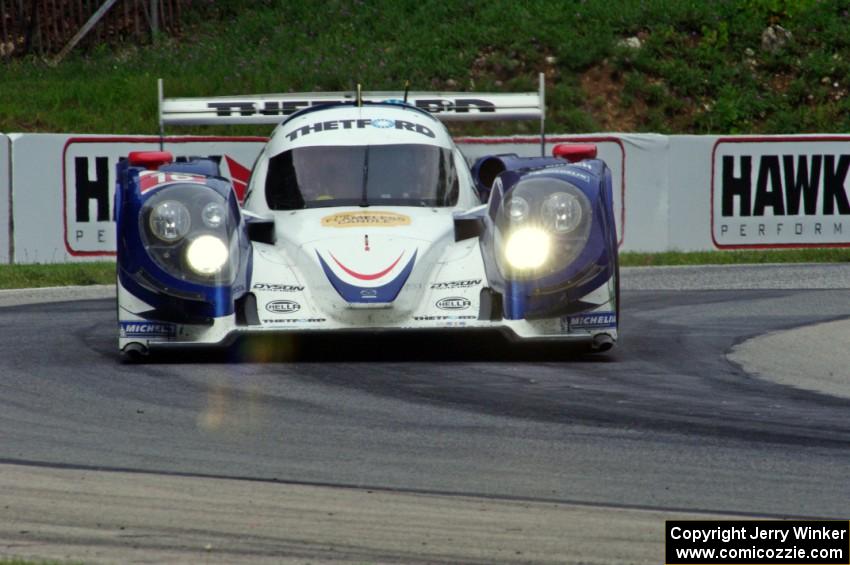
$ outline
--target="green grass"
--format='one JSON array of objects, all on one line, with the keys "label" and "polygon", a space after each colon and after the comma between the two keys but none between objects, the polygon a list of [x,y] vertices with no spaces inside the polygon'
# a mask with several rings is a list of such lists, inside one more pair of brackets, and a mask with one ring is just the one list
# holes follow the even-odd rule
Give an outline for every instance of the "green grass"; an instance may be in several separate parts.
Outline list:
[{"label": "green grass", "polygon": [[82,565],[82,562],[76,561],[70,561],[42,560],[20,559],[16,558],[12,559],[0,558],[0,565]]},{"label": "green grass", "polygon": [[752,250],[729,251],[682,252],[676,251],[657,253],[648,253],[626,252],[620,254],[620,265],[625,266],[655,266],[678,265],[742,264],[791,263],[845,263],[850,262],[850,249],[828,248],[816,248],[814,249]]},{"label": "green grass", "polygon": [[116,275],[114,263],[80,263],[37,265],[0,265],[0,289],[79,285],[114,284]]},{"label": "green grass", "polygon": [[[850,263],[850,249],[790,249],[786,250],[703,252],[678,252],[648,253],[626,252],[620,254],[620,262],[623,267],[643,266],[730,264],[801,263]],[[0,289],[77,285],[115,284],[115,264],[106,262],[82,263],[41,265],[0,265]]]},{"label": "green grass", "polygon": [[[850,7],[842,0],[620,0],[554,1],[330,0],[320,3],[303,0],[223,0],[199,3],[186,13],[181,37],[160,37],[152,46],[102,45],[76,51],[55,69],[34,57],[0,61],[0,131],[44,132],[156,133],[156,77],[165,77],[167,96],[194,96],[291,91],[352,90],[358,82],[368,89],[400,89],[408,78],[415,89],[523,91],[536,88],[537,72],[547,72],[549,130],[558,133],[609,130],[673,133],[754,133],[845,132],[850,130]],[[771,24],[780,24],[793,34],[792,41],[774,53],[761,48],[761,33]],[[464,127],[463,133],[534,133],[537,124],[502,123]],[[267,133],[268,127],[206,130],[233,133]],[[643,46],[636,50],[620,45],[622,39],[639,36]]]}]

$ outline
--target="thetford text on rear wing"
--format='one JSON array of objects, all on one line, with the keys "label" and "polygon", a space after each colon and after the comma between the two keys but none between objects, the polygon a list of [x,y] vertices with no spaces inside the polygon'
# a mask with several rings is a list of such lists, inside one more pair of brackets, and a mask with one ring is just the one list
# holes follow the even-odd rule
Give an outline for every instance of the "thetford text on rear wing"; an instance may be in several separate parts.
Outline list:
[{"label": "thetford text on rear wing", "polygon": [[[160,126],[171,125],[262,124],[278,124],[285,118],[303,108],[332,103],[356,101],[356,94],[349,92],[271,94],[196,98],[163,98],[162,79],[159,79],[159,110]],[[544,82],[541,74],[539,91],[526,93],[416,92],[407,92],[407,102],[429,112],[444,121],[521,120],[544,119]],[[365,102],[402,102],[405,98],[405,92],[364,92],[361,100]]]}]

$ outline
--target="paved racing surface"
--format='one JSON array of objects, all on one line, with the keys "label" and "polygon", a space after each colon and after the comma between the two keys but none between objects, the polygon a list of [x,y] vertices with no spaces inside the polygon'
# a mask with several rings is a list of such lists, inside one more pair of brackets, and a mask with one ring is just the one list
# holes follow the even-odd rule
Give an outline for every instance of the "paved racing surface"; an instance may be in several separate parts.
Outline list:
[{"label": "paved racing surface", "polygon": [[[848,519],[850,512],[850,400],[799,389],[748,375],[725,357],[734,345],[759,334],[850,316],[847,266],[714,269],[695,277],[693,270],[632,270],[624,275],[622,342],[614,351],[597,357],[530,347],[511,353],[498,337],[383,336],[240,343],[224,355],[174,355],[146,365],[121,364],[116,351],[114,299],[0,307],[0,465],[59,470],[152,473],[154,477],[225,478],[256,484],[361,487],[387,493],[476,496],[483,500],[565,504],[617,511],[651,511],[675,518],[677,512]],[[27,537],[6,524],[0,528],[0,553],[14,554]],[[349,555],[370,562],[411,561],[414,554],[378,553]],[[428,561],[474,561],[470,556],[443,554]],[[647,562],[662,560],[659,536]],[[554,561],[568,561],[570,556],[547,556]],[[664,518],[654,518],[660,536]],[[625,560],[642,560],[626,551]]]}]

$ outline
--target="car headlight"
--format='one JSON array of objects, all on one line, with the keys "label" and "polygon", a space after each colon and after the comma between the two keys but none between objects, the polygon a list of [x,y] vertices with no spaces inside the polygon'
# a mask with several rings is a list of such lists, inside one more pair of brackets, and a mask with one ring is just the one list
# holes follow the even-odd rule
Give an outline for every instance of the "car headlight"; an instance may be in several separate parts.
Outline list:
[{"label": "car headlight", "polygon": [[528,202],[525,198],[518,196],[512,196],[506,204],[506,208],[508,215],[508,217],[512,223],[520,223],[528,218],[530,207]]},{"label": "car headlight", "polygon": [[223,205],[218,202],[210,202],[203,208],[201,216],[204,224],[208,227],[214,229],[222,225],[225,219],[225,210]]},{"label": "car headlight", "polygon": [[543,202],[541,210],[542,221],[545,227],[557,234],[566,234],[572,232],[580,225],[582,218],[582,203],[576,195],[566,192],[556,192],[547,196]]},{"label": "car headlight", "polygon": [[[236,242],[238,238],[239,218],[235,208],[228,198],[212,189],[192,184],[178,184],[156,191],[142,206],[139,216],[140,236],[146,252],[155,265],[172,277],[185,282],[209,286],[232,283],[238,271],[240,254]],[[149,275],[146,280],[155,280],[157,273],[146,266]],[[172,281],[165,290],[171,293],[176,292],[175,285]]]},{"label": "car headlight", "polygon": [[535,227],[523,227],[512,231],[508,237],[505,247],[505,258],[512,268],[519,270],[531,270],[541,268],[549,257],[551,248],[551,237],[546,230]]},{"label": "car headlight", "polygon": [[217,274],[224,266],[228,262],[229,254],[228,248],[224,241],[217,237],[212,235],[201,235],[191,241],[186,249],[186,263],[195,273],[205,276],[211,276]]},{"label": "car headlight", "polygon": [[498,251],[497,260],[501,273],[508,279],[524,279],[545,277],[567,268],[585,249],[590,236],[593,219],[593,204],[582,189],[563,178],[559,178],[557,170],[550,173],[531,174],[517,182],[503,198],[502,208],[495,217],[496,227],[495,246]]},{"label": "car headlight", "polygon": [[166,200],[156,205],[150,214],[149,221],[151,233],[164,242],[171,243],[178,241],[187,235],[191,227],[191,219],[189,211],[185,205],[175,200]]}]

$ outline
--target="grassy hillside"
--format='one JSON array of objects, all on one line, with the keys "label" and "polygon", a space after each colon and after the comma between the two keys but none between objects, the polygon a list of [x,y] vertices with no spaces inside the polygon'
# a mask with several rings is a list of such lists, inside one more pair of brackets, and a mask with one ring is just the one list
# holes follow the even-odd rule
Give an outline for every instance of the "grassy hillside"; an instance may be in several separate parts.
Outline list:
[{"label": "grassy hillside", "polygon": [[[179,38],[161,38],[151,46],[105,45],[74,54],[55,69],[34,58],[0,61],[0,131],[154,133],[156,128],[155,78],[165,77],[167,96],[353,89],[358,81],[367,89],[400,89],[407,78],[415,89],[440,89],[518,91],[535,89],[537,72],[547,73],[550,132],[651,131],[666,133],[753,133],[844,132],[850,130],[850,4],[841,0],[745,0],[733,1],[643,0],[529,1],[429,0],[220,0],[195,2]],[[486,131],[535,132],[535,124],[494,124]],[[775,40],[762,40],[767,28],[771,27]],[[228,128],[231,133],[266,132]]]}]

